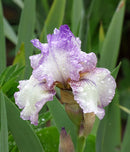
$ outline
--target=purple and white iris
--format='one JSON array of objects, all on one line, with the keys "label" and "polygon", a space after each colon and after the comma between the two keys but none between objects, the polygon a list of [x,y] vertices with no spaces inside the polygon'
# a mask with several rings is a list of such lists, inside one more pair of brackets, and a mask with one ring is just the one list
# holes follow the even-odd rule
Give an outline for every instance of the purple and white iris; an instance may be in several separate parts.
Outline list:
[{"label": "purple and white iris", "polygon": [[54,34],[47,35],[47,43],[41,43],[38,39],[34,39],[30,42],[37,48],[41,50],[41,53],[36,55],[30,56],[31,64],[33,71],[31,76],[29,80],[24,80],[19,82],[19,86],[18,87],[20,91],[15,93],[15,100],[17,105],[22,109],[21,116],[24,120],[30,120],[32,124],[37,125],[38,123],[38,114],[41,109],[46,102],[53,100],[53,96],[56,94],[55,90],[55,86],[62,88],[60,89],[72,90],[73,95],[75,100],[80,106],[84,113],[89,113],[94,112],[101,120],[104,116],[105,112],[103,108],[109,104],[113,98],[115,93],[116,84],[114,78],[110,75],[110,71],[104,68],[96,68],[97,60],[95,53],[86,53],[81,50],[81,43],[80,39],[75,37],[72,33],[67,25],[62,25],[59,30],[57,29],[54,30]]}]

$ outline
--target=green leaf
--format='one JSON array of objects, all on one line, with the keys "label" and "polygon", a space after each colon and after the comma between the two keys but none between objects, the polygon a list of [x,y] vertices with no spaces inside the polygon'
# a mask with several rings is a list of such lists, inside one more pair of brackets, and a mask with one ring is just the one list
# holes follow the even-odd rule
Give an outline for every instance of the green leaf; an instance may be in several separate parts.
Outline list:
[{"label": "green leaf", "polygon": [[11,75],[14,70],[15,72],[16,66],[16,65],[12,66],[9,66],[1,73],[0,78],[0,89],[2,85],[3,86],[4,83],[8,80],[9,80],[10,77],[8,76]]},{"label": "green leaf", "polygon": [[98,30],[99,32],[99,26],[101,22],[102,22],[104,29],[105,33],[107,29],[113,14],[117,5],[119,0],[100,0],[93,0],[91,1],[84,1],[85,4],[84,5],[86,13],[86,15],[84,19],[84,24],[85,28],[83,29],[84,37],[82,37],[82,42],[84,46],[83,45],[83,50],[86,51],[92,52],[99,53],[99,49],[98,45],[99,39],[99,35]]},{"label": "green leaf", "polygon": [[114,14],[108,30],[102,47],[101,53],[100,56],[101,54],[100,62],[100,66],[108,68],[109,70],[113,70],[114,66],[115,67],[117,60],[119,49],[121,37],[122,27],[124,16],[125,4],[125,0],[121,0],[121,1],[118,6]]},{"label": "green leaf", "polygon": [[18,42],[16,48],[16,53],[18,52],[20,48],[22,43],[24,43],[25,51],[25,62],[26,60],[25,67],[25,78],[28,78],[29,77],[31,73],[31,69],[30,65],[29,56],[33,55],[32,54],[32,45],[30,41],[32,39],[35,25],[35,0],[25,0],[24,3],[24,7],[22,11],[22,14],[20,19],[20,23],[18,31]]},{"label": "green leaf", "polygon": [[[35,30],[38,32],[36,32],[39,37],[42,31],[43,27],[43,26],[45,22],[45,20],[47,16],[49,11],[49,7],[50,7],[48,3],[49,3],[48,0],[38,0],[40,1],[36,1],[36,21]],[[33,36],[36,37],[36,36],[37,35]]]},{"label": "green leaf", "polygon": [[1,0],[0,1],[0,73],[5,69],[6,65],[6,56],[5,41],[4,32],[4,28],[3,25],[4,27],[3,22],[3,11],[2,7]]},{"label": "green leaf", "polygon": [[[12,152],[15,147],[17,147],[12,135],[9,133],[8,138],[9,151],[10,152]],[[17,150],[18,150],[18,149],[17,148]]]},{"label": "green leaf", "polygon": [[95,136],[97,135],[97,132],[100,121],[98,117],[96,115],[95,122],[92,129],[91,134]]},{"label": "green leaf", "polygon": [[77,143],[76,152],[83,152],[85,147],[86,142],[86,138],[83,136],[77,138]]},{"label": "green leaf", "polygon": [[50,119],[51,121],[52,116],[50,112],[48,111],[46,112],[45,112],[39,115],[39,120],[38,121],[39,125],[43,125],[46,124]]},{"label": "green leaf", "polygon": [[22,42],[20,49],[17,53],[14,59],[13,64],[14,66],[16,64],[20,66],[25,66],[25,50],[24,45]]},{"label": "green leaf", "polygon": [[[22,42],[20,49],[17,53],[14,59],[13,64],[14,66],[15,64],[19,67],[17,68],[21,68],[22,67],[20,66],[25,67],[25,48],[23,43]],[[19,79],[24,79],[25,69],[26,68],[24,68],[21,73],[21,75],[19,75]]]},{"label": "green leaf", "polygon": [[55,97],[54,100],[49,102],[47,102],[47,104],[52,115],[55,122],[56,126],[57,127],[59,132],[61,132],[61,129],[64,127],[67,132],[68,133],[69,133],[71,137],[75,147],[76,147],[76,141],[77,139],[76,134],[76,130],[75,126],[68,117],[68,116],[65,111],[63,107],[60,103]]},{"label": "green leaf", "polygon": [[120,114],[120,110],[117,106],[117,104],[119,104],[118,94],[116,92],[116,94],[112,102],[106,109],[106,113],[104,118],[100,122],[97,134],[96,145],[96,152],[115,152],[118,148],[120,146],[121,140],[121,129]]},{"label": "green leaf", "polygon": [[13,77],[15,78],[12,78],[3,85],[1,89],[2,89],[3,93],[7,93],[13,86],[14,84],[15,86],[15,82],[17,77]]},{"label": "green leaf", "polygon": [[22,9],[23,9],[24,5],[22,0],[11,0],[16,4]]},{"label": "green leaf", "polygon": [[[123,59],[122,62],[121,70],[122,74],[122,78],[121,76],[119,83],[118,84],[120,96],[120,105],[124,107],[128,107],[126,108],[130,109],[130,101],[129,103],[130,99],[130,83],[129,79],[130,73],[130,67],[129,69],[130,65],[130,61],[127,59]],[[127,113],[122,110],[121,113],[122,119],[126,120],[128,116]]]},{"label": "green leaf", "polygon": [[71,21],[72,25],[72,31],[75,36],[78,36],[79,30],[80,25],[83,14],[83,1],[81,0],[73,0],[72,13],[72,23]]},{"label": "green leaf", "polygon": [[13,98],[13,94],[17,91],[17,88],[18,84],[16,80],[19,80],[19,77],[20,79],[23,72],[23,68],[25,67],[20,67],[17,65],[12,65],[14,66],[10,66],[5,69],[0,76],[0,90],[4,91],[3,92],[3,93],[7,94],[8,97]]},{"label": "green leaf", "polygon": [[66,4],[64,16],[63,24],[66,23],[64,24],[70,25],[71,23],[72,10],[73,0],[66,0]]},{"label": "green leaf", "polygon": [[119,89],[123,91],[126,89],[128,89],[129,91],[130,85],[129,77],[130,75],[130,67],[129,69],[130,65],[130,61],[127,59],[123,59],[122,61],[121,72],[122,70],[122,75],[123,75],[119,82]]},{"label": "green leaf", "polygon": [[59,142],[59,133],[56,127],[47,127],[49,128],[44,128],[37,132],[37,134],[40,140],[45,152],[58,152]]},{"label": "green leaf", "polygon": [[49,5],[47,0],[41,0],[43,6],[46,13],[47,15],[49,11]]},{"label": "green leaf", "polygon": [[0,151],[3,152],[8,152],[8,132],[7,119],[6,108],[4,96],[2,92],[0,92],[0,111],[1,115],[0,119],[1,117],[0,122],[1,120],[0,125],[1,123],[0,129],[1,127],[0,136]]},{"label": "green leaf", "polygon": [[16,45],[17,43],[17,37],[13,29],[6,19],[4,17],[4,32],[6,37],[12,42]]},{"label": "green leaf", "polygon": [[99,33],[99,42],[102,43],[104,41],[105,37],[104,31],[102,23],[100,24]]},{"label": "green leaf", "polygon": [[116,79],[121,66],[121,62],[120,62],[117,67],[113,70],[111,74],[112,74],[112,76]]},{"label": "green leaf", "polygon": [[20,73],[23,69],[23,67],[18,68],[18,66],[16,65],[12,65],[14,66],[10,66],[6,68],[0,76],[0,88],[3,89],[7,87],[7,89],[11,88],[13,84],[12,82],[14,82]]},{"label": "green leaf", "polygon": [[130,116],[129,114],[127,123],[124,136],[122,145],[121,152],[129,152],[130,148],[130,142],[129,144],[130,138]]},{"label": "green leaf", "polygon": [[130,109],[127,108],[123,106],[119,105],[118,105],[120,109],[129,114],[130,114]]},{"label": "green leaf", "polygon": [[85,152],[95,152],[95,136],[90,134],[87,138],[86,141],[86,145],[84,151]]},{"label": "green leaf", "polygon": [[36,126],[32,125],[32,127],[36,130],[34,131],[39,131],[39,129],[44,128],[47,124],[47,122],[51,121],[52,117],[52,116],[50,112],[50,111],[45,112],[43,111],[42,113],[42,111],[44,108],[39,112],[42,114],[39,114],[38,125]]},{"label": "green leaf", "polygon": [[[120,105],[124,107],[128,107],[126,108],[130,109],[130,85],[129,88],[126,88],[122,90],[119,90],[120,96]],[[128,114],[122,110],[121,109],[121,113],[122,119],[127,120]]]},{"label": "green leaf", "polygon": [[8,124],[9,129],[11,132],[18,147],[21,152],[43,152],[43,149],[41,144],[38,138],[35,133],[31,127],[28,123],[27,121],[21,119],[20,117],[20,113],[19,111],[11,100],[6,96],[4,96],[7,110],[7,114]]},{"label": "green leaf", "polygon": [[14,146],[14,148],[10,151],[13,152],[19,152],[18,148],[16,147],[18,146]]},{"label": "green leaf", "polygon": [[101,22],[99,29],[99,52],[101,50],[105,37],[104,29],[102,24]]},{"label": "green leaf", "polygon": [[46,39],[46,34],[51,33],[53,32],[54,28],[60,28],[58,27],[62,24],[64,15],[65,7],[66,0],[54,0],[53,4],[52,5],[49,13],[47,18],[45,22],[45,24],[42,31],[40,38],[40,41],[45,41]]}]

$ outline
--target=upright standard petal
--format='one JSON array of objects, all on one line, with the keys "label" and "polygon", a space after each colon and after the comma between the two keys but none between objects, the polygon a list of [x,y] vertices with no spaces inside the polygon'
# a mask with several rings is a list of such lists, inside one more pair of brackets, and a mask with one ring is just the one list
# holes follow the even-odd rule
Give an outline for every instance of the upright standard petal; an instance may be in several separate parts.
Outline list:
[{"label": "upright standard petal", "polygon": [[17,104],[20,109],[23,109],[21,113],[21,118],[25,120],[30,120],[32,124],[37,125],[38,123],[38,114],[41,109],[46,102],[49,101],[53,100],[53,96],[55,95],[55,91],[53,90],[47,90],[45,86],[46,85],[37,81],[32,75],[29,80],[20,81],[18,87],[20,91],[15,93],[14,95],[16,104]]},{"label": "upright standard petal", "polygon": [[43,54],[39,54],[31,56],[29,58],[31,62],[31,66],[34,70],[35,69],[40,65],[40,61],[44,60],[43,59]]},{"label": "upright standard petal", "polygon": [[31,43],[37,48],[41,50],[41,53],[36,55],[30,56],[29,58],[31,62],[31,66],[34,70],[35,69],[43,62],[44,58],[48,55],[49,51],[48,44],[46,43],[42,44],[44,43],[41,43],[38,39],[34,39],[30,41],[32,42]]},{"label": "upright standard petal", "polygon": [[54,30],[54,34],[50,34],[47,36],[48,44],[47,42],[48,50],[46,54],[45,52],[47,51],[42,51],[45,49],[38,40],[32,40],[33,45],[38,48],[41,49],[42,55],[36,55],[31,57],[31,64],[34,70],[33,71],[33,76],[40,81],[47,81],[49,88],[55,82],[60,82],[64,84],[66,84],[69,78],[70,79],[76,81],[78,81],[80,77],[80,73],[81,73],[92,70],[95,68],[97,61],[96,57],[94,53],[91,53],[87,54],[82,51],[81,50],[81,43],[79,39],[79,38],[74,37],[74,36],[67,25],[62,25],[59,30],[57,29]]},{"label": "upright standard petal", "polygon": [[96,67],[97,62],[97,58],[95,54],[95,53],[92,52],[87,54],[88,53],[82,52],[80,55],[80,63],[81,63],[83,67],[83,71],[82,69],[81,74],[84,73],[89,72],[95,69]]},{"label": "upright standard petal", "polygon": [[105,112],[103,108],[104,107],[108,105],[112,100],[114,96],[115,92],[116,84],[114,79],[110,74],[110,72],[106,69],[101,68],[97,68],[92,71],[87,73],[82,77],[80,81],[76,82],[75,81],[71,81],[70,84],[71,87],[74,95],[74,98],[83,110],[84,113],[87,113],[94,112],[101,120],[104,116]]},{"label": "upright standard petal", "polygon": [[48,51],[48,44],[46,43],[42,44],[44,43],[41,43],[38,39],[35,39],[31,40],[32,44],[37,48],[41,50],[42,53],[46,54]]}]

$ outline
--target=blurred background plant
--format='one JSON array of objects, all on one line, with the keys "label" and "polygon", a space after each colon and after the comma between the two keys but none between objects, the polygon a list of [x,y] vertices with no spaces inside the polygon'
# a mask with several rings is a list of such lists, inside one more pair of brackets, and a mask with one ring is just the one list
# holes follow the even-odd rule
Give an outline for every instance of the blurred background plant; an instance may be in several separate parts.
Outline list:
[{"label": "blurred background plant", "polygon": [[0,78],[0,146],[0,152],[19,152],[17,151],[25,152],[56,152],[58,151],[61,128],[65,128],[67,132],[71,137],[76,150],[77,144],[76,127],[69,119],[64,109],[64,106],[60,104],[56,97],[53,102],[48,102],[40,112],[39,122],[38,126],[30,125],[30,122],[22,120],[19,116],[20,111],[19,111],[14,103],[13,93],[17,90],[18,80],[23,79],[27,79],[30,75],[31,69],[28,57],[33,54],[37,54],[38,50],[33,48],[30,42],[31,39],[35,38],[39,38],[41,42],[46,42],[46,35],[53,32],[54,28],[59,28],[60,25],[64,24],[68,24],[75,36],[81,37],[82,45],[82,50],[86,52],[95,52],[98,58],[98,66],[108,68],[112,73],[115,78],[117,78],[117,91],[112,103],[106,108],[106,114],[103,120],[100,121],[96,119],[93,129],[90,135],[87,137],[84,152],[129,152],[130,146],[130,82],[129,78],[130,74],[130,54],[128,50],[130,46],[130,1],[121,0],[42,0],[0,0]]}]

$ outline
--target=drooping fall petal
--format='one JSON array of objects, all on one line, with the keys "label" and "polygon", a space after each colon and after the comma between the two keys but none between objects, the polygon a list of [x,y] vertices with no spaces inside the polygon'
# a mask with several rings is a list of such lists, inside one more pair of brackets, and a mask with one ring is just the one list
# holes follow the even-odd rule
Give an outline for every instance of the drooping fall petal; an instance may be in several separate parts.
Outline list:
[{"label": "drooping fall petal", "polygon": [[115,92],[116,84],[114,79],[110,74],[110,72],[106,69],[100,68],[96,68],[96,69],[90,72],[86,73],[86,75],[84,75],[80,81],[71,81],[70,84],[71,87],[74,95],[74,98],[83,110],[84,113],[89,113],[94,112],[101,120],[104,116],[105,114],[103,107],[107,106],[112,100],[114,96]]},{"label": "drooping fall petal", "polygon": [[25,80],[18,82],[20,83],[18,87],[20,90],[20,91],[15,93],[15,101],[19,108],[22,109],[23,109],[21,113],[21,118],[25,120],[30,120],[32,124],[37,125],[38,121],[38,113],[46,102],[52,100],[53,100],[53,95],[54,97],[55,92],[56,91],[52,90],[47,91],[45,85],[40,83],[32,76],[31,76],[29,80]]}]

